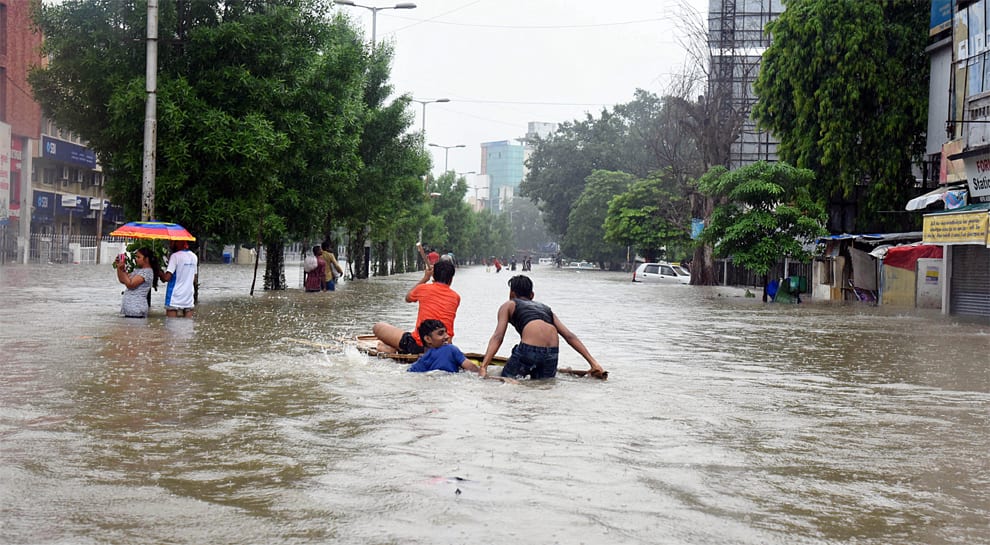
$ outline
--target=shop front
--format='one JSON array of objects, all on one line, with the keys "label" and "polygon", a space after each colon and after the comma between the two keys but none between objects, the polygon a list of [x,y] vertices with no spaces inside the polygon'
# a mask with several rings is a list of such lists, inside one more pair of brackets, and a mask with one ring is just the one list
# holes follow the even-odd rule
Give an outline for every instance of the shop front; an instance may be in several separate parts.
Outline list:
[{"label": "shop front", "polygon": [[943,312],[955,315],[990,317],[990,203],[983,202],[955,209],[927,214],[924,217],[923,242],[940,245],[945,248],[946,275],[949,279],[943,299]]}]

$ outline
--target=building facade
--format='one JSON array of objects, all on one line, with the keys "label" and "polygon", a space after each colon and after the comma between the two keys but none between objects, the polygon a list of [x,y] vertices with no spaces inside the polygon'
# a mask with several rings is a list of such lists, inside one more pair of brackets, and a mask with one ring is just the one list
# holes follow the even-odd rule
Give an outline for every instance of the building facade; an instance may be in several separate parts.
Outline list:
[{"label": "building facade", "polygon": [[753,90],[753,84],[758,76],[761,58],[771,41],[765,30],[766,24],[775,19],[784,11],[783,0],[710,0],[709,5],[709,31],[708,36],[711,59],[709,78],[709,95],[728,97],[726,102],[731,111],[730,115],[744,114],[745,118],[738,138],[732,143],[727,168],[734,169],[760,161],[777,161],[777,142],[769,132],[760,129],[749,115],[757,100]]},{"label": "building facade", "polygon": [[487,176],[488,184],[488,194],[490,209],[496,212],[502,212],[514,197],[525,174],[524,163],[527,149],[524,145],[506,141],[488,142],[481,144],[481,176]]},{"label": "building facade", "polygon": [[931,69],[927,150],[933,163],[937,160],[940,188],[933,193],[938,198],[921,202],[922,208],[940,201],[944,202],[941,210],[930,211],[924,215],[923,242],[943,246],[945,276],[942,311],[951,314],[990,317],[990,38],[990,1],[934,0],[931,4],[929,56]]},{"label": "building facade", "polygon": [[70,237],[95,237],[104,225],[109,227],[122,221],[122,211],[103,198],[104,178],[95,156],[77,136],[62,130],[43,116],[40,105],[34,100],[27,78],[30,69],[44,62],[41,52],[42,36],[33,31],[30,19],[30,2],[20,0],[0,1],[0,261],[16,260],[26,262],[30,258],[51,261],[65,261]]}]

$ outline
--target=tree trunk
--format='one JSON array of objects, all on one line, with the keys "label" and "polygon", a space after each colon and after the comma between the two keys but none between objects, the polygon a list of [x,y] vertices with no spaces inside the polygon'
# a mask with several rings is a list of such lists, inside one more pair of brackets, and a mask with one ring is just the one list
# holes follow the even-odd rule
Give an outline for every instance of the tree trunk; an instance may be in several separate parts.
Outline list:
[{"label": "tree trunk", "polygon": [[352,279],[368,279],[368,272],[364,266],[364,236],[363,232],[351,233],[348,244],[348,265],[351,270],[351,275]]},{"label": "tree trunk", "polygon": [[[716,285],[716,280],[713,247],[699,242],[694,253],[691,265],[691,285]],[[714,208],[713,199],[700,193],[695,193],[691,195],[692,207],[692,218],[709,218]]]},{"label": "tree trunk", "polygon": [[266,266],[264,280],[264,289],[267,291],[283,290],[287,288],[284,271],[284,249],[281,241],[268,241],[265,243],[266,251]]},{"label": "tree trunk", "polygon": [[376,258],[376,276],[387,276],[390,274],[389,267],[389,254],[388,250],[389,244],[387,241],[382,241],[373,244],[373,246],[377,254]]}]

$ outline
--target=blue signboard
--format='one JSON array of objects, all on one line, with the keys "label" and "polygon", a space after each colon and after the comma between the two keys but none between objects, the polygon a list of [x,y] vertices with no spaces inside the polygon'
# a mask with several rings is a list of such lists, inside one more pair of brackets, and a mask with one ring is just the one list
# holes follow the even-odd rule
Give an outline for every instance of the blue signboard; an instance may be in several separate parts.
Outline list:
[{"label": "blue signboard", "polygon": [[704,228],[705,223],[703,219],[693,218],[691,221],[691,238],[695,240],[699,238]]},{"label": "blue signboard", "polygon": [[71,142],[55,139],[48,136],[42,136],[42,153],[43,157],[57,161],[86,167],[91,169],[96,167],[96,157],[95,153],[87,148]]},{"label": "blue signboard", "polygon": [[951,28],[953,14],[954,0],[932,0],[931,6],[930,25],[930,36],[937,34],[947,29]]},{"label": "blue signboard", "polygon": [[34,209],[31,213],[31,217],[33,221],[49,221],[53,218],[55,207],[55,194],[43,191],[34,191],[33,195]]}]

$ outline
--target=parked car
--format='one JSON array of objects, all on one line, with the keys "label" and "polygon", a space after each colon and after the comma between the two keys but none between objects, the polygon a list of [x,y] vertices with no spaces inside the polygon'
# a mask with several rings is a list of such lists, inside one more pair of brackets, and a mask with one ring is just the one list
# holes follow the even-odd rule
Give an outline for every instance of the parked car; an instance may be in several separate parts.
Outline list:
[{"label": "parked car", "polygon": [[598,265],[585,261],[581,261],[577,262],[570,262],[567,267],[569,269],[594,270],[598,269]]},{"label": "parked car", "polygon": [[672,283],[689,284],[691,276],[689,272],[680,266],[660,262],[662,263],[643,263],[638,266],[633,275],[633,282],[668,283]]}]

